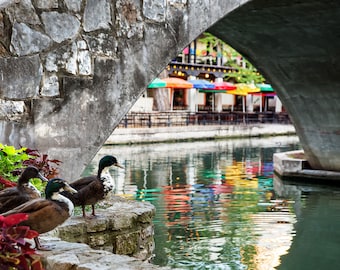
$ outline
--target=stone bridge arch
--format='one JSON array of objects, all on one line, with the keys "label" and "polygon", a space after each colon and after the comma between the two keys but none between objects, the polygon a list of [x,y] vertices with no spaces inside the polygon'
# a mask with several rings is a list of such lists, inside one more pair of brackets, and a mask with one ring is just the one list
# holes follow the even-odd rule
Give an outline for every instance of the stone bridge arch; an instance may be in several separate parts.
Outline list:
[{"label": "stone bridge arch", "polygon": [[[340,130],[338,122],[339,108],[335,102],[340,95],[334,89],[339,83],[337,76],[339,65],[336,60],[340,40],[337,36],[339,4],[329,1],[296,1],[282,0],[271,3],[261,0],[228,1],[224,0],[61,0],[2,0],[0,4],[0,96],[4,109],[10,100],[16,103],[19,114],[10,117],[4,113],[0,122],[2,143],[32,147],[63,161],[61,176],[72,179],[76,178],[96,153],[151,80],[188,44],[207,29],[245,55],[270,80],[293,119],[299,136],[311,164],[317,168],[339,170],[339,138]],[[325,104],[318,104],[324,96],[317,85],[327,80],[326,92],[331,93]],[[320,119],[311,109],[316,106],[330,118]],[[330,115],[329,104],[335,111]],[[317,68],[320,73],[311,75]],[[264,38],[268,43],[263,44]]]},{"label": "stone bridge arch", "polygon": [[145,0],[61,0],[32,0],[16,1],[7,0],[0,2],[1,18],[0,98],[4,100],[21,101],[24,105],[18,109],[22,114],[9,120],[5,114],[0,122],[1,132],[1,142],[17,146],[22,145],[38,149],[52,157],[63,161],[61,175],[71,179],[78,177],[84,168],[94,156],[119,122],[138,98],[145,88],[186,45],[216,21],[245,1],[232,1],[227,3],[223,0],[218,1],[166,0],[159,1]]}]

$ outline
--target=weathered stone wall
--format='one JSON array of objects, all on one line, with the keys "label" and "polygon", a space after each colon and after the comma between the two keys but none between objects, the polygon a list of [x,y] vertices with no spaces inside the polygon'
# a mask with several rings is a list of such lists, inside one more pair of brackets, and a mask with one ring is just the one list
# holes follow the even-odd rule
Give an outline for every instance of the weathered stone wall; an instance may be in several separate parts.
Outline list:
[{"label": "weathered stone wall", "polygon": [[273,86],[291,117],[309,163],[314,169],[340,170],[340,107],[338,103],[340,96],[339,56],[340,36],[335,35],[339,29],[340,1],[302,1],[281,0],[277,1],[245,0],[86,0],[2,0],[0,4],[0,142],[7,144],[36,148],[52,157],[63,161],[61,176],[72,179],[77,178],[137,99],[151,80],[166,67],[167,63],[202,32],[207,30],[231,45],[251,61],[266,77]]},{"label": "weathered stone wall", "polygon": [[[37,149],[63,161],[61,176],[72,179],[78,177],[87,163],[91,160],[119,122],[138,98],[150,81],[162,71],[170,60],[176,56],[185,46],[216,21],[245,1],[203,0],[164,0],[160,1],[144,0],[34,0],[11,1],[1,1],[0,11],[0,98],[5,105],[0,114],[1,142],[17,146],[22,145]],[[15,102],[15,109],[6,109]]]}]

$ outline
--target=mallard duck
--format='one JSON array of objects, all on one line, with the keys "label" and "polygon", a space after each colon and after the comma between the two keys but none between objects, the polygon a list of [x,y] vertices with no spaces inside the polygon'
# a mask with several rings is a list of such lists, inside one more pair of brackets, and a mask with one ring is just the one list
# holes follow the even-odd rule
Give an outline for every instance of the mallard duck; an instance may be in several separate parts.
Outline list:
[{"label": "mallard duck", "polygon": [[116,158],[110,155],[107,155],[100,159],[98,168],[97,175],[93,175],[81,178],[69,184],[72,187],[79,192],[73,195],[65,193],[61,193],[68,197],[73,202],[75,206],[81,206],[82,208],[83,217],[87,218],[85,211],[85,205],[92,205],[92,216],[95,217],[95,204],[99,201],[104,199],[108,192],[112,190],[114,186],[112,179],[108,171],[111,166],[115,166],[123,168],[118,162]]},{"label": "mallard duck", "polygon": [[0,191],[0,213],[8,211],[32,199],[41,198],[41,193],[28,181],[33,178],[38,178],[42,180],[47,182],[49,180],[43,176],[36,167],[32,166],[28,166],[28,167],[24,169],[17,182],[17,186],[4,189]]},{"label": "mallard duck", "polygon": [[[78,192],[72,188],[65,180],[58,178],[53,178],[46,184],[45,193],[46,199],[42,198],[31,200],[11,210],[1,214],[1,215],[6,216],[18,213],[24,213],[28,214],[28,219],[19,223],[18,225],[29,226],[31,229],[36,231],[40,234],[48,232],[65,222],[73,213],[74,207],[73,203],[67,198],[60,194],[63,190],[73,193]],[[34,238],[36,249],[43,250],[49,250],[41,245],[38,237]]]}]

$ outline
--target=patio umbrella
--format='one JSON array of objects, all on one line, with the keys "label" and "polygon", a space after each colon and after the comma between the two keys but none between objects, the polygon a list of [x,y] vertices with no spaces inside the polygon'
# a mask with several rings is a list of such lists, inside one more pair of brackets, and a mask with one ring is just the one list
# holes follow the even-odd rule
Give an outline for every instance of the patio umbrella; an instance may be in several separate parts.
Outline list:
[{"label": "patio umbrella", "polygon": [[174,77],[168,77],[168,78],[161,79],[166,82],[166,86],[167,88],[171,88],[174,90],[171,90],[171,110],[173,110],[174,92],[175,89],[189,89],[193,88],[193,84],[183,79]]},{"label": "patio umbrella", "polygon": [[265,97],[265,101],[264,99],[265,104],[265,108],[266,108],[268,101],[268,99],[266,103],[266,97],[270,96],[274,96],[277,94],[274,91],[274,90],[270,84],[266,84],[262,83],[264,84],[258,84],[255,86],[259,87],[261,92],[259,93],[254,93],[254,95],[259,95],[261,96],[260,101],[260,112],[262,112],[262,97]]},{"label": "patio umbrella", "polygon": [[228,82],[224,82],[225,81],[221,82],[214,82],[213,85],[214,83],[214,88],[212,89],[219,90],[235,90],[238,88],[233,84]]},{"label": "patio umbrella", "polygon": [[147,88],[162,88],[166,87],[166,83],[165,81],[158,78],[155,79],[149,84]]},{"label": "patio umbrella", "polygon": [[206,80],[200,79],[195,79],[191,80],[188,80],[189,83],[192,83],[194,88],[199,89],[213,89],[215,87],[214,83],[212,83]]},{"label": "patio umbrella", "polygon": [[250,93],[254,93],[259,92],[261,91],[259,87],[258,87],[253,84],[250,84],[240,83],[236,85],[237,87],[236,91],[244,92],[245,94],[246,95]]},{"label": "patio umbrella", "polygon": [[259,88],[252,84],[239,83],[235,85],[237,86],[236,90],[231,91],[227,91],[227,93],[235,95],[242,96],[242,108],[243,114],[245,111],[245,98],[248,94],[253,93],[260,92],[260,88]]},{"label": "patio umbrella", "polygon": [[166,87],[169,88],[184,88],[186,89],[193,88],[193,84],[183,79],[172,77],[168,77],[168,78],[161,79],[166,82]]},{"label": "patio umbrella", "polygon": [[257,87],[260,88],[261,92],[273,92],[274,90],[270,84],[267,84],[263,83],[261,84],[256,84]]}]

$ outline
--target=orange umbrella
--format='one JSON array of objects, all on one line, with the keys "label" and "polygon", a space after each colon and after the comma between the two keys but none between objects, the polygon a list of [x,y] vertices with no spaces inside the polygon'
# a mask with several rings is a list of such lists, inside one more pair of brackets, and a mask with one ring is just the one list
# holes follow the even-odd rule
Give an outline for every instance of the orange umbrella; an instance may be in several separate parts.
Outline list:
[{"label": "orange umbrella", "polygon": [[185,89],[193,88],[193,84],[183,79],[172,77],[168,77],[168,78],[161,79],[166,82],[166,86],[164,87],[171,88],[187,88]]}]

